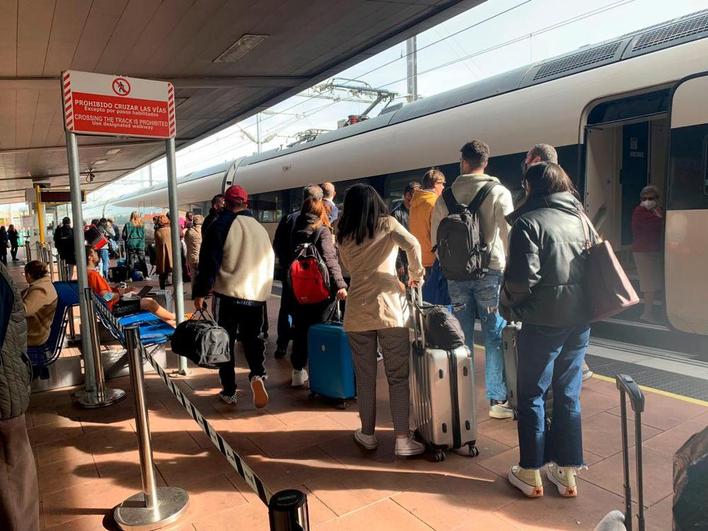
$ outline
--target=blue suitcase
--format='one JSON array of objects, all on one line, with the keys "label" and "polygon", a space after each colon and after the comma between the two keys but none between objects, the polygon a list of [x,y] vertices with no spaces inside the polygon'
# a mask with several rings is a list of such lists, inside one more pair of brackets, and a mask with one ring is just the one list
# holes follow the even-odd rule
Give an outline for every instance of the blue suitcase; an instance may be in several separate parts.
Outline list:
[{"label": "blue suitcase", "polygon": [[311,326],[308,333],[309,382],[311,394],[344,401],[356,397],[355,376],[351,352],[347,336],[340,322],[319,324]]}]

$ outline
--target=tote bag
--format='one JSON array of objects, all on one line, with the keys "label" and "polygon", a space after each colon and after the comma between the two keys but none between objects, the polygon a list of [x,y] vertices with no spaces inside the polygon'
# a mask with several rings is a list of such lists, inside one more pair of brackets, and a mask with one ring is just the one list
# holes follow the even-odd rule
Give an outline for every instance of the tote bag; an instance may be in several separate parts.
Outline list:
[{"label": "tote bag", "polygon": [[587,266],[585,280],[585,285],[590,303],[590,318],[592,322],[604,320],[615,315],[640,302],[636,292],[615,254],[610,243],[600,238],[597,232],[587,216],[584,212],[579,212],[585,235],[587,259]]}]

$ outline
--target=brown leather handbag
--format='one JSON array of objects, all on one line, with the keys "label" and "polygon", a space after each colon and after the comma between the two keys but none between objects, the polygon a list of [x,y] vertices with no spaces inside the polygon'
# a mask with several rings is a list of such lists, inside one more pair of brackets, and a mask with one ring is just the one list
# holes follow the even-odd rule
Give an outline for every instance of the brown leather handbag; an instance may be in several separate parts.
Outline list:
[{"label": "brown leather handbag", "polygon": [[590,318],[592,322],[604,320],[615,315],[640,302],[639,297],[616,256],[610,243],[600,237],[585,212],[579,212],[585,234],[587,258],[588,262],[585,279],[585,284],[590,303]]}]

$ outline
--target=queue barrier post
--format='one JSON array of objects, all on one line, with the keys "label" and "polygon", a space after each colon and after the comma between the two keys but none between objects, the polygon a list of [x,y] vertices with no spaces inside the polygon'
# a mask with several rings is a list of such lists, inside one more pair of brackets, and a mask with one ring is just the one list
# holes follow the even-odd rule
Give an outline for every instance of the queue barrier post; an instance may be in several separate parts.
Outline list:
[{"label": "queue barrier post", "polygon": [[52,249],[51,242],[46,243],[46,254],[47,260],[49,267],[50,277],[53,281],[54,279],[54,263]]},{"label": "queue barrier post", "polygon": [[82,392],[78,395],[77,401],[79,405],[85,408],[100,408],[109,406],[121,400],[126,397],[125,391],[118,389],[107,388],[105,384],[105,376],[102,364],[100,342],[96,316],[91,295],[91,288],[84,288],[83,295],[87,308],[86,315],[90,341],[92,346],[91,351],[93,358],[93,366],[95,381],[95,392],[88,391]]},{"label": "queue barrier post", "polygon": [[306,494],[300,490],[292,489],[286,489],[276,493],[271,497],[268,505],[269,513],[270,531],[309,531],[309,514]]},{"label": "queue barrier post", "polygon": [[27,239],[26,238],[24,248],[25,246],[25,256],[26,262],[28,262],[32,260],[31,242]]},{"label": "queue barrier post", "polygon": [[114,518],[119,527],[124,530],[139,529],[156,529],[169,525],[178,519],[188,505],[189,497],[186,491],[177,487],[157,487],[153,460],[148,413],[145,397],[143,362],[138,325],[124,328],[135,405],[135,413],[143,490],[128,498],[114,510]]}]

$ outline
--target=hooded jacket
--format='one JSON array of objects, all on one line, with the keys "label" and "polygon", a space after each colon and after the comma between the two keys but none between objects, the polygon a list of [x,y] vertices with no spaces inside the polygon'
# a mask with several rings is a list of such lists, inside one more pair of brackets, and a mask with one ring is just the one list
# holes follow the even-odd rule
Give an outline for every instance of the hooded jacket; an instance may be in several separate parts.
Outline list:
[{"label": "hooded jacket", "polygon": [[7,420],[24,414],[29,404],[30,398],[30,387],[32,371],[29,361],[25,354],[26,350],[27,328],[22,301],[4,265],[0,264],[0,420]]},{"label": "hooded jacket", "polygon": [[507,219],[512,223],[507,264],[501,296],[501,304],[509,309],[512,319],[523,323],[559,327],[576,326],[590,322],[590,305],[585,286],[587,262],[585,233],[578,213],[583,207],[569,191],[545,196],[532,196]]},{"label": "hooded jacket", "polygon": [[435,254],[432,249],[433,247],[431,233],[432,215],[438,196],[434,191],[428,190],[416,189],[412,198],[409,214],[409,230],[418,240],[421,246],[422,260],[423,266],[427,268],[432,266],[435,260]]},{"label": "hooded jacket", "polygon": [[[509,226],[504,218],[513,212],[513,201],[510,191],[500,183],[498,178],[484,174],[470,174],[459,176],[452,185],[452,192],[457,202],[468,205],[480,190],[489,182],[493,182],[497,184],[491,191],[479,208],[480,229],[491,250],[489,268],[498,271],[503,271],[506,263],[506,250],[508,243]],[[437,199],[433,212],[431,223],[431,240],[434,247],[437,242],[437,230],[440,223],[448,214],[448,209],[442,196]]]}]

